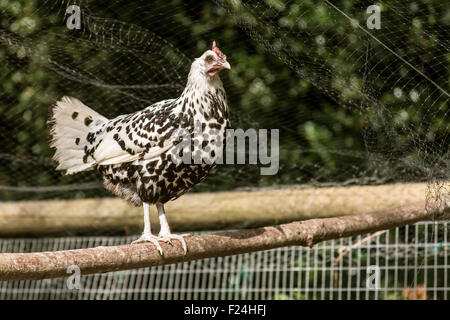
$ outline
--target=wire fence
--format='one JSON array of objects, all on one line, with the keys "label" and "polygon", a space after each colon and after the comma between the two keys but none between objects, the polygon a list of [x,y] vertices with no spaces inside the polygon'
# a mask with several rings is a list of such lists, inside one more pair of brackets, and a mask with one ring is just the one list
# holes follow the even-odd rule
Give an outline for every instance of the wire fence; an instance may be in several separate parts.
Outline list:
[{"label": "wire fence", "polygon": [[[69,289],[73,276],[68,272],[68,278],[0,282],[0,299],[165,299],[329,299],[356,300],[401,299],[448,299],[450,292],[448,282],[450,275],[448,265],[449,241],[448,222],[426,222],[382,232],[370,237],[362,236],[323,242],[310,249],[295,246],[226,257],[213,258],[156,267],[83,276],[81,272],[79,289]],[[0,239],[1,252],[26,252],[51,251],[128,244],[135,237],[66,237],[62,238],[20,239]]]}]

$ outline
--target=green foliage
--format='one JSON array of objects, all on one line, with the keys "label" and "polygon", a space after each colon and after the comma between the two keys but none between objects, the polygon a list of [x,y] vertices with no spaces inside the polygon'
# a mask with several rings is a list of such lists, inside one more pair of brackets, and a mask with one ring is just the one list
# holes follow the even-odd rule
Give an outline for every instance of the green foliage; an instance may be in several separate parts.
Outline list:
[{"label": "green foliage", "polygon": [[[449,11],[440,1],[387,1],[382,3],[382,29],[372,31],[379,41],[374,40],[327,3],[306,0],[284,1],[244,1],[187,2],[178,0],[152,1],[100,1],[78,2],[85,17],[83,28],[127,28],[136,33],[136,41],[123,42],[119,37],[104,40],[65,27],[64,12],[67,2],[43,4],[39,1],[0,1],[0,80],[2,84],[0,95],[0,186],[50,186],[99,181],[93,172],[64,178],[54,172],[45,125],[48,106],[65,94],[76,96],[109,117],[138,110],[157,100],[174,97],[184,85],[190,61],[208,48],[214,38],[228,57],[233,69],[222,76],[228,94],[233,128],[280,128],[280,172],[274,177],[260,176],[255,166],[224,166],[196,190],[224,190],[238,187],[301,183],[336,182],[377,183],[404,180],[415,181],[427,179],[434,174],[448,176],[448,97],[383,46],[380,41],[448,91],[448,52],[445,48]],[[64,193],[32,194],[2,191],[2,199],[107,195],[103,191],[93,190],[75,194]],[[179,86],[172,90],[126,90],[97,85],[89,80],[100,80],[110,85],[171,83]],[[334,4],[365,27],[366,9],[369,4],[347,0]],[[150,49],[163,43],[171,49],[157,59]],[[95,74],[83,74],[76,67],[80,65]],[[158,68],[158,75],[151,78],[149,69]]]}]

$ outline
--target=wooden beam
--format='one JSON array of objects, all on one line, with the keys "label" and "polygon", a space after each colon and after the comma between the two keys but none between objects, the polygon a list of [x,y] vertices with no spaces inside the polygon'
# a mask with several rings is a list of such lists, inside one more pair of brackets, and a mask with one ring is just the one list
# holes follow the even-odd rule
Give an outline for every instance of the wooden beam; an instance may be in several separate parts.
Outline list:
[{"label": "wooden beam", "polygon": [[[191,193],[166,204],[166,210],[172,230],[179,232],[195,230],[209,230],[247,228],[252,228],[314,218],[318,218],[357,214],[397,207],[425,199],[427,183],[411,183],[374,186],[359,186],[316,188],[305,188],[209,193]],[[141,231],[143,226],[143,215],[142,208],[136,208],[117,198],[104,198],[100,199],[66,200],[6,202],[0,203],[0,237],[25,236],[92,234],[128,234]],[[156,232],[158,227],[157,216],[153,210],[151,221]]]}]

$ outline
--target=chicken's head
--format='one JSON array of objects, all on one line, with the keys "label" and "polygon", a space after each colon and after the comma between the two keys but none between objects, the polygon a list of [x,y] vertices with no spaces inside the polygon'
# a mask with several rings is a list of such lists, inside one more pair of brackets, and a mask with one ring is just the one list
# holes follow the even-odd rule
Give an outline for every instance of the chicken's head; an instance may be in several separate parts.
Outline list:
[{"label": "chicken's head", "polygon": [[201,57],[197,59],[201,65],[203,73],[208,77],[212,77],[219,73],[221,70],[226,69],[230,70],[231,68],[230,64],[226,60],[227,58],[225,54],[223,54],[217,46],[215,41],[213,41],[212,49],[205,52]]}]

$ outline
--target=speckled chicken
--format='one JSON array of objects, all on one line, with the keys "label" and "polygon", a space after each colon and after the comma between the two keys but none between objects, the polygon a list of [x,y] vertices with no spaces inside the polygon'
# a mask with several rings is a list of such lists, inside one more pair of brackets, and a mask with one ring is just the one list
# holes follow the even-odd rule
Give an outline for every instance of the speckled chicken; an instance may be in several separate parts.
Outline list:
[{"label": "speckled chicken", "polygon": [[[75,98],[64,97],[50,108],[49,122],[50,136],[50,146],[56,149],[53,159],[58,163],[57,170],[62,170],[66,174],[73,174],[81,171],[96,170],[103,175],[105,188],[133,204],[144,208],[144,230],[142,236],[132,243],[152,242],[163,255],[159,241],[171,242],[174,238],[180,241],[186,253],[187,249],[183,236],[171,233],[164,209],[164,203],[177,198],[205,178],[215,165],[214,159],[222,154],[225,131],[230,125],[228,118],[228,109],[225,91],[218,74],[222,70],[231,68],[225,56],[213,42],[212,50],[208,50],[192,63],[185,89],[178,98],[161,101],[137,112],[108,119],[91,109]],[[176,157],[180,151],[180,141],[186,140],[186,134],[201,148],[187,147],[193,152],[189,154],[189,161]],[[152,235],[150,225],[150,205],[156,205],[161,228],[158,236]],[[194,161],[196,151],[202,160],[207,156],[209,161]],[[200,128],[202,134],[195,134],[196,128]],[[183,137],[179,132],[186,132]]]}]

